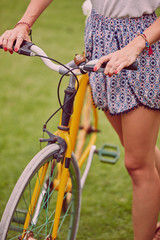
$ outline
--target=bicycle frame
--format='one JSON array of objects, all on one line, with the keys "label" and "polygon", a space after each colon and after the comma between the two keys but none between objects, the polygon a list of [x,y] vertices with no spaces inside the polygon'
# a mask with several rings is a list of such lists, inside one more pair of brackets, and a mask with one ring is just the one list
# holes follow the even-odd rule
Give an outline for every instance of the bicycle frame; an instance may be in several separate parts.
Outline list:
[{"label": "bicycle frame", "polygon": [[[65,121],[62,116],[66,114],[62,111],[62,112],[58,128],[58,131],[55,132],[55,135],[60,137],[66,141],[67,147],[63,163],[59,163],[59,169],[57,179],[54,179],[54,182],[56,182],[56,190],[58,190],[58,193],[56,209],[52,234],[52,238],[56,240],[59,223],[60,216],[62,211],[63,197],[66,191],[70,191],[71,187],[71,182],[68,169],[69,167],[69,162],[71,157],[72,151],[75,151],[76,146],[76,142],[82,110],[85,94],[88,84],[89,79],[87,74],[78,77],[79,83],[79,88],[74,101],[74,110],[72,115],[67,121],[64,116]],[[76,155],[78,156],[77,161],[80,168],[82,167],[88,156],[92,145],[95,144],[97,131],[98,119],[97,111],[93,104],[92,105],[93,112],[94,118],[94,128],[92,134],[88,143],[84,151],[83,152],[83,148],[87,134],[88,130],[87,128],[82,129],[83,133],[83,138],[81,146]],[[24,225],[24,229],[27,229],[31,220],[31,217],[37,204],[40,193],[40,188],[42,188],[43,183],[45,174],[47,170],[48,164],[47,166],[47,162],[43,168],[44,169],[40,169],[39,177],[37,179],[37,183],[35,186],[31,201]],[[25,235],[25,230],[22,236],[22,240]],[[72,106],[69,106],[70,110],[72,109]],[[69,107],[66,105],[65,109]],[[68,186],[66,190],[66,188],[66,184]],[[65,93],[64,102],[66,95]],[[65,123],[65,126],[62,124]]]},{"label": "bicycle frame", "polygon": [[[95,144],[97,134],[98,120],[98,116],[97,109],[94,107],[93,102],[91,108],[92,108],[94,116],[94,129],[92,129],[92,135],[90,138],[90,140],[83,154],[81,154],[83,150],[83,147],[85,142],[85,138],[87,134],[88,129],[86,128],[90,126],[88,126],[83,128],[83,137],[81,136],[83,138],[82,140],[81,149],[79,149],[79,152],[75,151],[76,145],[76,141],[79,128],[79,124],[82,111],[83,104],[87,86],[89,83],[89,79],[87,74],[79,77],[79,89],[77,93],[74,106],[74,110],[73,115],[71,120],[70,133],[72,144],[72,151],[74,151],[78,162],[79,167],[81,168],[87,157],[90,151],[90,147]],[[91,90],[89,85],[89,90],[91,95]]]}]

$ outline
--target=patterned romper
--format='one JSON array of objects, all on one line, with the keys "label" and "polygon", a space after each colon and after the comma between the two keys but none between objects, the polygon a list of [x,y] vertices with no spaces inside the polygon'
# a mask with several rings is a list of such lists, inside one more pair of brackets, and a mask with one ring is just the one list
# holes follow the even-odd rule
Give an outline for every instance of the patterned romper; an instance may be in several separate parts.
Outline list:
[{"label": "patterned romper", "polygon": [[[117,75],[113,75],[111,78],[101,73],[90,73],[90,81],[93,99],[96,106],[104,110],[109,110],[110,114],[114,115],[118,115],[129,111],[140,105],[142,105],[148,108],[156,110],[160,110],[160,41],[152,45],[153,54],[150,55],[145,51],[138,56],[138,71],[133,71],[123,70]],[[137,18],[110,18],[97,13],[95,9],[92,9],[92,11],[86,22],[85,37],[86,56],[89,60],[94,59],[98,59],[103,56],[122,48],[146,28],[150,26],[156,19],[156,14],[147,14]]]}]

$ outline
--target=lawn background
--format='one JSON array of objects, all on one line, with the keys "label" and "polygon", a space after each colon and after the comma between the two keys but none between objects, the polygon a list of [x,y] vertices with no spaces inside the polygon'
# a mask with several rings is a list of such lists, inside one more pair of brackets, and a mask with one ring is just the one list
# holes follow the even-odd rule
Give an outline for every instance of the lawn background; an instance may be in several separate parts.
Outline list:
[{"label": "lawn background", "polygon": [[[46,68],[39,59],[29,58],[15,54],[11,55],[3,51],[0,51],[0,155],[0,218],[1,218],[6,202],[21,172],[32,157],[39,151],[40,147],[38,139],[42,136],[42,127],[44,122],[56,109],[57,104],[56,89],[58,82],[59,76]],[[123,161],[124,153],[117,136],[104,116],[103,112],[99,111],[99,128],[102,130],[98,137],[97,144],[97,148],[100,148],[105,142],[119,145],[121,152],[120,161],[114,166],[100,163],[97,156],[95,156],[85,187],[83,191],[81,217],[77,239],[86,240],[94,239],[97,240],[132,240],[131,201],[132,197],[130,180],[124,166]],[[84,49],[83,38],[85,18],[81,10],[82,0],[75,1],[57,0],[52,3],[37,21],[33,28],[33,42],[43,48],[49,56],[54,57],[58,60],[65,63],[73,59],[75,53],[81,53]],[[8,28],[12,28],[18,21],[21,17],[29,1],[23,0],[16,0],[12,1],[6,0],[1,0],[0,17],[0,34]],[[57,125],[57,117],[51,123],[49,128],[55,130],[52,126]],[[160,137],[157,144],[160,145]]]}]

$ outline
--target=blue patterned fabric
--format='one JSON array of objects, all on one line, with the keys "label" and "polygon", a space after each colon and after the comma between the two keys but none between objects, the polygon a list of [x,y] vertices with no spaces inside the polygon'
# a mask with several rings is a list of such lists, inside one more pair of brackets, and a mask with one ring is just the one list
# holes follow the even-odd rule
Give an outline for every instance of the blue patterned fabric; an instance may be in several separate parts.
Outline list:
[{"label": "blue patterned fabric", "polygon": [[[95,105],[105,110],[109,110],[111,114],[119,114],[123,112],[127,112],[140,104],[152,109],[160,110],[160,42],[152,45],[153,53],[152,55],[148,55],[148,53],[144,51],[138,58],[139,65],[137,71],[122,70],[118,75],[113,75],[111,78],[101,73],[90,73],[90,82],[92,90],[92,94]],[[155,12],[151,15],[145,15],[139,18],[114,19],[105,17],[96,13],[97,12],[93,9],[91,14],[87,20],[85,32],[85,40],[86,56],[89,60],[98,59],[103,56],[122,48],[126,45],[139,33],[144,31],[144,29],[148,27],[155,21],[156,17]]]}]

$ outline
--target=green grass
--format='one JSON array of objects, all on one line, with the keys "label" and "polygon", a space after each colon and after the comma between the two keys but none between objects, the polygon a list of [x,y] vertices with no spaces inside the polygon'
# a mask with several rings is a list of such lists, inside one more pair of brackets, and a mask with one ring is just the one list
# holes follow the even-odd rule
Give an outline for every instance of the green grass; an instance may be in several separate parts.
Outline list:
[{"label": "green grass", "polygon": [[[0,141],[0,217],[1,217],[6,203],[14,185],[23,169],[32,157],[39,151],[40,147],[38,139],[42,136],[42,126],[45,121],[57,107],[56,89],[58,82],[59,76],[46,68],[39,59],[28,58],[23,56],[13,55],[0,51],[0,58]],[[95,156],[83,193],[82,204],[81,219],[77,239],[86,240],[96,239],[97,240],[132,240],[131,203],[132,196],[130,180],[124,167],[123,160],[124,155],[122,147],[120,161],[114,166],[100,163],[97,156]],[[84,50],[83,37],[85,17],[82,15],[81,6],[83,0],[75,1],[58,0],[53,2],[50,6],[42,15],[33,27],[33,42],[43,48],[49,56],[54,57],[58,60],[65,63],[73,59],[75,53],[80,53]],[[13,0],[15,1],[1,0],[0,17],[0,34],[5,30],[12,27],[19,20],[29,1]],[[104,116],[102,112],[99,112],[100,117],[99,128],[102,130],[98,137],[97,146],[99,149],[105,142],[120,145],[118,138]],[[55,130],[54,126],[58,123],[58,116],[51,123],[49,128]]]}]

